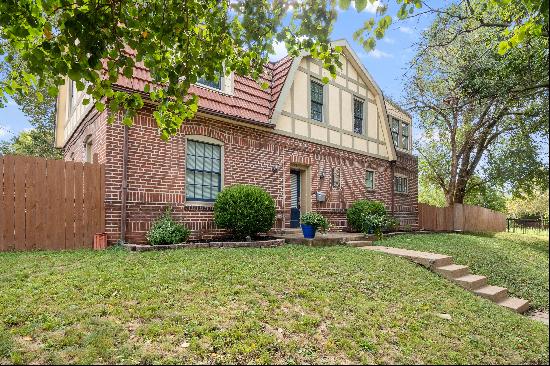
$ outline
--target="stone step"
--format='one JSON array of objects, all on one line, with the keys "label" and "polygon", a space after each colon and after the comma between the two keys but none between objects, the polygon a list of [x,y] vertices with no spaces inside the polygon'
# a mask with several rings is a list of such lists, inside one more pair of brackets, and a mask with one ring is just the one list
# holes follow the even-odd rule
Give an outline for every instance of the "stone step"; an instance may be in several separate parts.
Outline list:
[{"label": "stone step", "polygon": [[356,247],[360,247],[369,246],[373,244],[373,242],[368,240],[355,240],[351,241],[346,241],[345,244],[349,246]]},{"label": "stone step", "polygon": [[469,274],[469,268],[468,266],[452,264],[450,265],[442,266],[434,268],[434,271],[439,274],[448,279],[451,279],[461,277],[466,275]]},{"label": "stone step", "polygon": [[529,308],[529,301],[520,298],[510,297],[500,302],[497,304],[512,310],[518,313],[522,313],[526,312]]},{"label": "stone step", "polygon": [[432,268],[444,266],[452,264],[452,257],[444,255],[433,253],[410,250],[405,249],[381,246],[373,246],[371,247],[364,247],[364,249],[374,250],[406,258],[414,262],[422,265],[429,268]]},{"label": "stone step", "polygon": [[493,286],[489,285],[477,289],[473,291],[476,294],[497,303],[503,301],[508,298],[507,288],[497,286]]},{"label": "stone step", "polygon": [[450,279],[454,282],[462,287],[467,289],[470,290],[474,290],[484,286],[487,284],[487,277],[483,276],[469,274],[467,275],[456,278]]}]

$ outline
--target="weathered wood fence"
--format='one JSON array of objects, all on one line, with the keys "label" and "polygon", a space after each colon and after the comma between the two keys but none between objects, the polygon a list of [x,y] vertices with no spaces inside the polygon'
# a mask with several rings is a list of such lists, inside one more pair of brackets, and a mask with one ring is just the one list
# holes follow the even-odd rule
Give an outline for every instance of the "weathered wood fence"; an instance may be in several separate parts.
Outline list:
[{"label": "weathered wood fence", "polygon": [[506,214],[477,206],[458,204],[448,207],[437,207],[424,204],[419,204],[419,228],[424,230],[437,231],[456,231],[479,232],[497,232],[506,231]]},{"label": "weathered wood fence", "polygon": [[93,235],[104,231],[105,222],[104,193],[104,167],[96,163],[84,163],[19,156],[0,156],[0,251],[45,249],[50,250],[85,248],[93,248]]}]

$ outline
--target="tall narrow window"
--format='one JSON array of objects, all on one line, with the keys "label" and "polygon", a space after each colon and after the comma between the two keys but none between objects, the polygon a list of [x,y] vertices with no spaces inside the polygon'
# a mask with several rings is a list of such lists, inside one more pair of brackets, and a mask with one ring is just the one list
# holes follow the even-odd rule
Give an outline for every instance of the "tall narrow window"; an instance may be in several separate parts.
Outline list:
[{"label": "tall narrow window", "polygon": [[335,189],[339,189],[340,187],[340,169],[336,167],[332,168],[332,188]]},{"label": "tall narrow window", "polygon": [[187,140],[186,163],[186,196],[187,200],[196,201],[214,201],[221,189],[221,146],[197,141]]},{"label": "tall narrow window", "polygon": [[374,189],[374,175],[375,175],[374,171],[367,170],[366,173],[366,178],[365,182],[366,184],[366,188],[370,190]]},{"label": "tall narrow window", "polygon": [[355,98],[354,99],[354,132],[360,134],[364,133],[363,132],[363,106],[364,104],[362,100]]},{"label": "tall narrow window", "polygon": [[213,80],[208,79],[204,77],[202,77],[197,80],[197,84],[203,85],[215,89],[221,90],[221,86],[222,78],[220,74],[216,72],[216,78]]},{"label": "tall narrow window", "polygon": [[402,125],[402,134],[401,139],[402,137],[401,144],[402,142],[401,146],[402,148],[408,150],[409,148],[409,126],[408,124],[403,122]]},{"label": "tall narrow window", "polygon": [[88,138],[85,143],[85,150],[86,156],[85,158],[87,163],[92,163],[93,158],[92,147],[92,139],[90,138]]},{"label": "tall narrow window", "polygon": [[321,83],[311,80],[311,119],[321,122],[323,121],[323,86]]},{"label": "tall narrow window", "polygon": [[71,112],[74,107],[76,103],[76,87],[75,82],[69,79],[68,97],[69,103],[68,102],[69,108],[69,113]]},{"label": "tall narrow window", "polygon": [[406,177],[402,177],[396,176],[394,180],[394,189],[396,193],[407,193],[408,189],[408,180]]},{"label": "tall narrow window", "polygon": [[395,146],[398,147],[399,147],[399,124],[400,124],[399,120],[395,119],[396,118],[391,118],[392,122],[391,132],[393,141]]}]

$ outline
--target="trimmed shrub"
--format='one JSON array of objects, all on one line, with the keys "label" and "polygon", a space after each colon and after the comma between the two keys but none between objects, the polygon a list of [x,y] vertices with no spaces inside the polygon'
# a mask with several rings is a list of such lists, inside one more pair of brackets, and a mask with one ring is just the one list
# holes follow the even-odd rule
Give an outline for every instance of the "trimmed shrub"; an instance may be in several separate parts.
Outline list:
[{"label": "trimmed shrub", "polygon": [[360,232],[364,232],[365,216],[384,217],[388,215],[384,206],[381,202],[366,200],[359,200],[354,202],[351,206],[347,211],[347,220],[350,227],[354,230]]},{"label": "trimmed shrub", "polygon": [[322,215],[316,212],[308,212],[303,214],[300,218],[300,222],[305,225],[309,225],[313,226],[317,229],[321,229],[322,231],[326,231],[329,227],[329,223],[327,219]]},{"label": "trimmed shrub", "polygon": [[217,226],[231,231],[235,237],[241,239],[249,236],[253,237],[260,233],[269,231],[273,226],[276,214],[275,201],[265,190],[257,186],[237,184],[223,189],[219,194],[214,205],[214,219]]},{"label": "trimmed shrub", "polygon": [[366,200],[358,200],[347,210],[347,217],[348,223],[353,230],[367,234],[374,234],[380,239],[384,230],[390,230],[398,226],[398,222],[393,218],[387,214],[386,210],[383,204],[379,202]]},{"label": "trimmed shrub", "polygon": [[177,244],[185,242],[189,238],[190,232],[188,228],[174,220],[171,213],[171,209],[168,208],[163,215],[154,222],[146,235],[147,242],[152,245],[162,245]]}]

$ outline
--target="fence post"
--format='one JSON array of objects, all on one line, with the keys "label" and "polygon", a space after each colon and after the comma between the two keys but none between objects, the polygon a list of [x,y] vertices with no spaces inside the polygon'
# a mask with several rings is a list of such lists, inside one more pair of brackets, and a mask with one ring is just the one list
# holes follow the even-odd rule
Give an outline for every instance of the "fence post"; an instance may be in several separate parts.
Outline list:
[{"label": "fence post", "polygon": [[456,231],[463,231],[464,229],[464,208],[462,204],[455,203],[454,205],[453,214],[453,230]]}]

